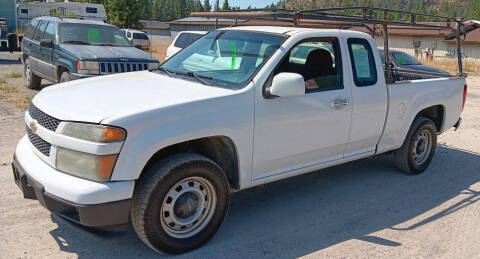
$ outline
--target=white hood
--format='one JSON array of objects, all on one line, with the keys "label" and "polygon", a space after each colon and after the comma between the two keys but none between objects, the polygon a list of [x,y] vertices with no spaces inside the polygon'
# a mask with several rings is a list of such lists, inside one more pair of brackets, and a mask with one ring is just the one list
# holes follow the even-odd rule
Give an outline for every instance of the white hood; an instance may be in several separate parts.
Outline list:
[{"label": "white hood", "polygon": [[160,108],[231,94],[231,90],[208,86],[196,82],[172,78],[164,75],[146,71],[139,72],[125,73],[103,76],[63,83],[48,87],[38,93],[32,101],[40,110],[51,116],[61,120],[65,120],[98,123],[111,116],[120,117],[124,115],[153,110]]}]

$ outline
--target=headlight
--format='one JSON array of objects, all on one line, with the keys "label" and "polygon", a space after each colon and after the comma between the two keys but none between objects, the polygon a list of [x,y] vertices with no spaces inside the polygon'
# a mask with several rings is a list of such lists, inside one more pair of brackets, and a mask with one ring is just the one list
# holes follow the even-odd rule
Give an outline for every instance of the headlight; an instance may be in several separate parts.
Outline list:
[{"label": "headlight", "polygon": [[153,63],[149,63],[149,68],[150,70],[155,69],[159,67],[159,63],[155,63],[157,62]]},{"label": "headlight", "polygon": [[101,181],[106,181],[110,180],[113,169],[117,158],[117,154],[109,155],[95,155],[81,152],[60,147],[57,147],[56,158],[56,168],[67,173],[78,176],[84,178]]},{"label": "headlight", "polygon": [[102,125],[70,122],[67,123],[61,134],[84,140],[96,142],[107,142],[122,141],[125,139],[126,135],[125,131],[122,129],[114,127]]},{"label": "headlight", "polygon": [[99,74],[99,65],[97,61],[84,61],[78,60],[77,63],[77,69],[78,73],[83,74]]}]

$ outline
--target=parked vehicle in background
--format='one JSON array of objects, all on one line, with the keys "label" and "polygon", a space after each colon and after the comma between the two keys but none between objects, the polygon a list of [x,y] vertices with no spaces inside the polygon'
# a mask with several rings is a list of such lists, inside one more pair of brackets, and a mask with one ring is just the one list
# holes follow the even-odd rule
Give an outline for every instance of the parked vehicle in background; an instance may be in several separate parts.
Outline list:
[{"label": "parked vehicle in background", "polygon": [[165,59],[168,59],[175,54],[184,48],[188,46],[200,38],[208,32],[204,31],[182,31],[177,34],[172,42],[167,49]]},{"label": "parked vehicle in background", "polygon": [[1,18],[0,16],[0,51],[7,51],[11,52],[15,51],[19,51],[19,39],[21,42],[21,37],[18,37],[17,34],[13,33],[8,33],[8,22],[6,18]]},{"label": "parked vehicle in background", "polygon": [[74,18],[85,19],[94,19],[106,21],[107,19],[105,9],[102,4],[98,4],[75,2],[33,2],[31,3],[19,3],[17,7],[17,14],[18,28],[23,28],[30,21],[35,18],[45,16],[54,16]]},{"label": "parked vehicle in background", "polygon": [[43,206],[67,219],[88,227],[108,227],[131,223],[141,240],[156,251],[167,253],[181,253],[197,248],[209,240],[220,226],[228,210],[231,192],[375,155],[392,152],[396,168],[407,174],[421,174],[430,165],[436,149],[437,135],[460,124],[467,89],[465,77],[405,81],[400,84],[386,84],[383,66],[373,38],[368,34],[346,30],[311,29],[297,27],[249,26],[224,28],[210,32],[163,63],[157,70],[114,75],[59,84],[37,94],[32,101],[25,118],[27,135],[22,138],[17,147],[13,165],[13,175],[25,198],[38,199]]},{"label": "parked vehicle in background", "polygon": [[121,31],[125,33],[125,35],[130,43],[131,44],[136,47],[141,49],[146,50],[150,49],[150,44],[151,44],[150,40],[145,32],[139,30],[129,29],[121,29]]},{"label": "parked vehicle in background", "polygon": [[115,26],[96,20],[73,19],[50,17],[41,17],[33,20],[26,25],[25,35],[22,44],[22,58],[24,63],[25,83],[28,88],[35,89],[39,87],[42,78],[55,83],[94,76],[151,69],[157,67],[160,62],[151,55],[130,45],[124,34]]},{"label": "parked vehicle in background", "polygon": [[0,39],[5,39],[7,37],[8,27],[8,26],[6,18],[4,18],[0,17]]},{"label": "parked vehicle in background", "polygon": [[[390,50],[390,57],[392,72],[396,80],[412,80],[419,79],[427,77],[448,77],[452,76],[449,72],[433,67],[421,64],[417,59],[410,55],[404,52],[394,50]],[[380,50],[380,55],[383,61],[384,57],[384,51]]]}]

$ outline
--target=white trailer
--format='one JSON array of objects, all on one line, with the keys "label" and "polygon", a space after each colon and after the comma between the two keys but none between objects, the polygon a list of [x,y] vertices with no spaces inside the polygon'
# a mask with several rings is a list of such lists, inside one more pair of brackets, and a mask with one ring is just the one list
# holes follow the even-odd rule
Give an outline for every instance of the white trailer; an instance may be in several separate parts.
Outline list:
[{"label": "white trailer", "polygon": [[26,3],[18,4],[17,9],[18,28],[23,28],[26,23],[35,18],[43,16],[55,16],[75,18],[92,19],[106,20],[106,14],[104,6],[100,4],[82,3],[74,2],[36,2],[32,3]]}]

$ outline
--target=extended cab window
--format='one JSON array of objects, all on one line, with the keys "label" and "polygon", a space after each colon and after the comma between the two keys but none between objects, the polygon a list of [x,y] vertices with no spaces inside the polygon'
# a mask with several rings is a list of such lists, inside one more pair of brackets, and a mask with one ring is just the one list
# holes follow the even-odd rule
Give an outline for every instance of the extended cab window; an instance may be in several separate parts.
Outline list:
[{"label": "extended cab window", "polygon": [[352,64],[353,76],[356,86],[368,86],[376,84],[377,80],[377,75],[376,66],[372,50],[370,45],[368,41],[364,39],[356,38],[349,38],[348,43],[350,57]]},{"label": "extended cab window", "polygon": [[302,42],[293,47],[281,63],[274,73],[274,75],[284,72],[289,72],[301,74],[304,78],[306,92],[314,92],[341,89],[343,88],[341,58],[338,40],[333,38],[329,38],[325,39],[310,39]]}]

